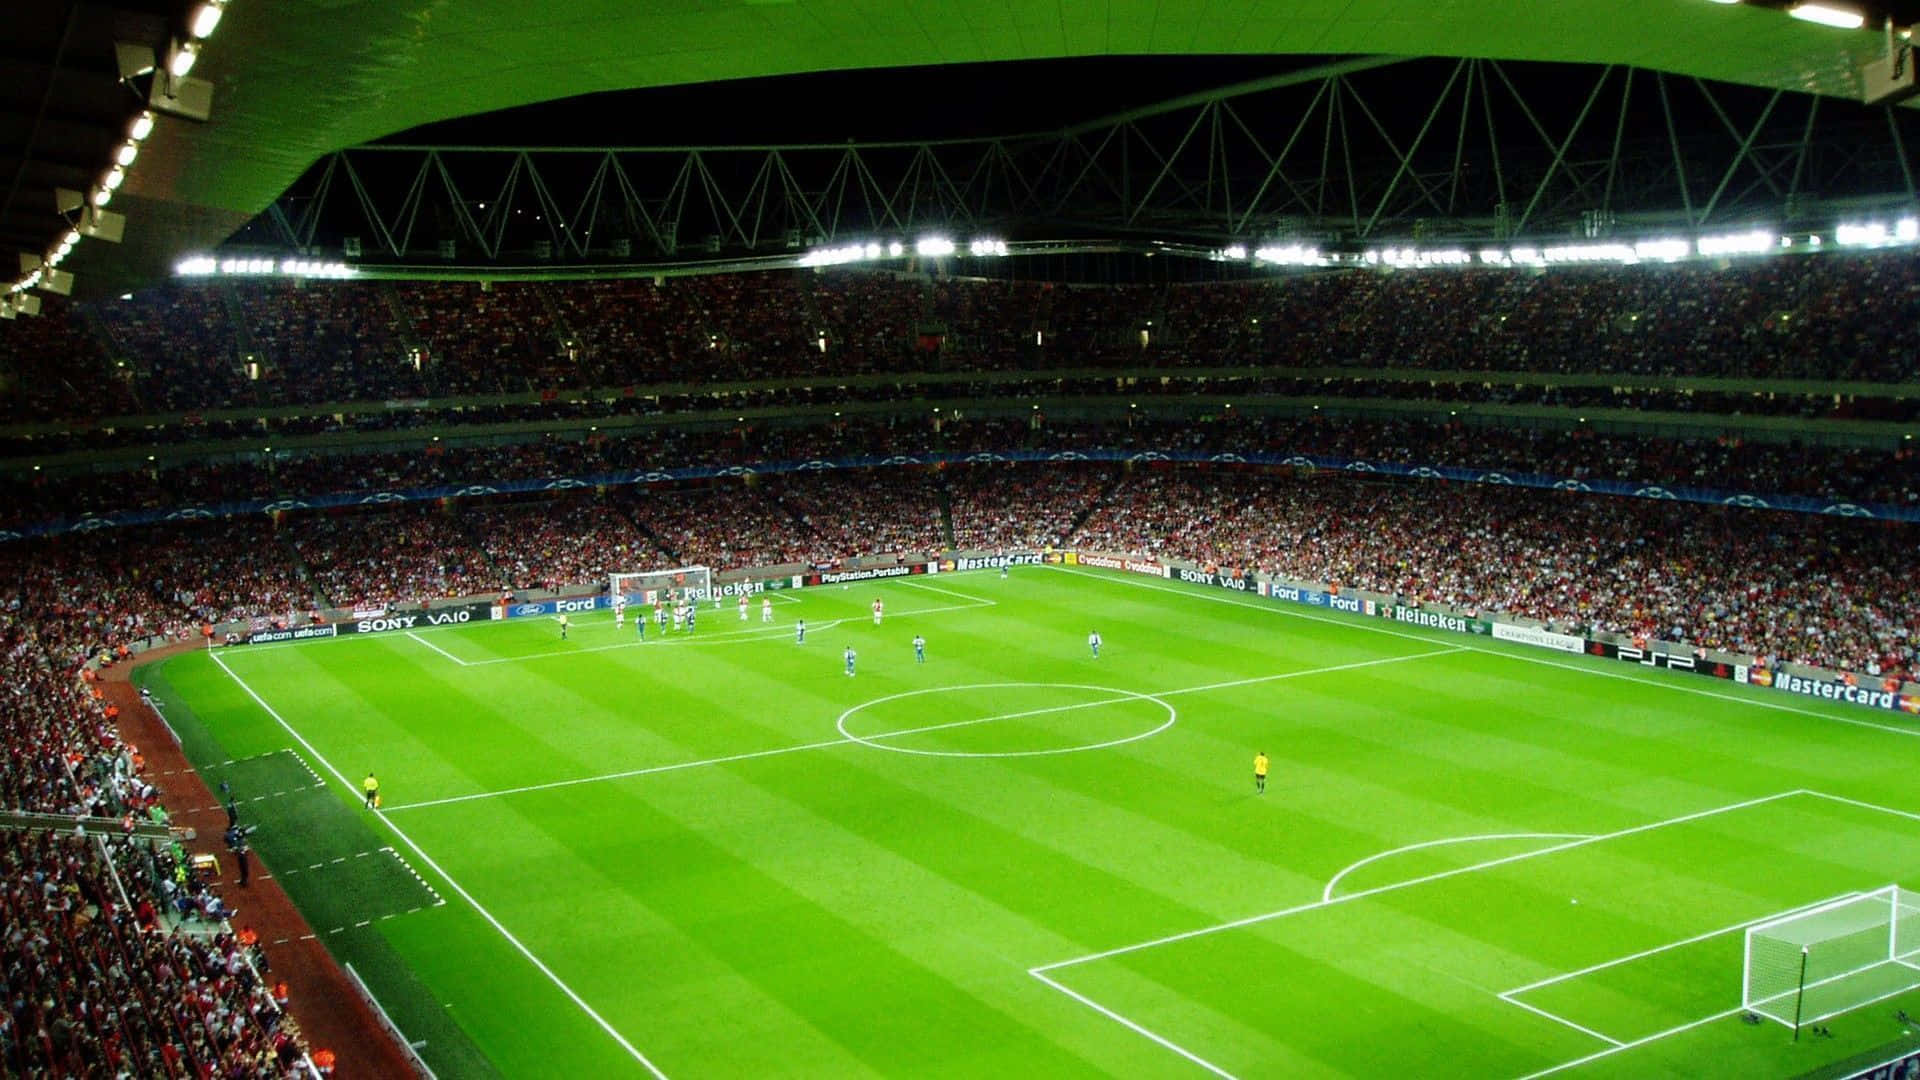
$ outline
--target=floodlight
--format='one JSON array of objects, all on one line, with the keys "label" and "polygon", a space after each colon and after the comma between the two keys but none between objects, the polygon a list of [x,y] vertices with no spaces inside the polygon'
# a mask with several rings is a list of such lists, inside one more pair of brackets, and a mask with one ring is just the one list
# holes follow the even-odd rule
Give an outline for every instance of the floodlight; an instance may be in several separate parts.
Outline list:
[{"label": "floodlight", "polygon": [[167,69],[169,74],[177,79],[186,77],[194,67],[198,54],[198,46],[193,43],[180,43],[176,42],[168,57]]},{"label": "floodlight", "polygon": [[121,145],[115,155],[115,162],[122,167],[130,167],[138,156],[139,147],[137,141],[129,140]]},{"label": "floodlight", "polygon": [[904,252],[904,245],[898,241],[892,241],[887,246],[887,251],[890,256],[895,257],[901,256]]},{"label": "floodlight", "polygon": [[1913,218],[1903,218],[1896,223],[1894,234],[1895,238],[1904,243],[1912,243],[1920,239],[1920,221]]},{"label": "floodlight", "polygon": [[103,208],[108,205],[112,197],[113,189],[105,186],[95,190],[92,196],[92,203],[95,208]]},{"label": "floodlight", "polygon": [[956,249],[953,240],[942,237],[926,237],[917,241],[915,245],[916,254],[923,257],[940,257],[952,255]]},{"label": "floodlight", "polygon": [[1884,224],[1874,223],[1865,224],[1840,224],[1836,229],[1836,241],[1843,246],[1878,246],[1888,242],[1888,231]]},{"label": "floodlight", "polygon": [[1788,8],[1788,14],[1794,18],[1835,28],[1852,30],[1861,28],[1865,22],[1863,13],[1851,9],[1819,2],[1804,2]]},{"label": "floodlight", "polygon": [[223,14],[224,0],[211,0],[201,5],[195,14],[191,27],[192,36],[197,39],[204,39],[210,36],[217,27]]},{"label": "floodlight", "polygon": [[155,121],[153,113],[144,111],[136,117],[129,131],[129,138],[136,142],[142,141],[151,134]]},{"label": "floodlight", "polygon": [[1700,237],[1695,248],[1701,256],[1711,257],[1731,255],[1762,254],[1775,250],[1777,232],[1770,230],[1758,230],[1745,233]]},{"label": "floodlight", "polygon": [[1638,242],[1634,246],[1634,252],[1637,257],[1644,259],[1674,260],[1686,258],[1692,252],[1692,245],[1688,240],[1676,238],[1656,238]]},{"label": "floodlight", "polygon": [[117,190],[125,180],[126,174],[124,168],[116,166],[108,171],[102,182],[101,187],[106,190],[111,191]]}]

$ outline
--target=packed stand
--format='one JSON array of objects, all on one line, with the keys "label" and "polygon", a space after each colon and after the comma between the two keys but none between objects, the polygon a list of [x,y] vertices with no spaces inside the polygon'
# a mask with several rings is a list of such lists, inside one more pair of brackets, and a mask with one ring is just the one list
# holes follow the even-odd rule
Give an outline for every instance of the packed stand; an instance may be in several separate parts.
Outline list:
[{"label": "packed stand", "polygon": [[1106,496],[1072,538],[1079,547],[1182,558],[1199,564],[1398,595],[1413,601],[1528,617],[1564,628],[1606,631],[1872,675],[1911,677],[1920,667],[1920,588],[1906,571],[1916,539],[1912,526],[1492,486],[1364,483],[1341,477],[1311,480],[1168,469],[1129,477]]},{"label": "packed stand", "polygon": [[1733,437],[1667,438],[1571,429],[1489,427],[1460,420],[1253,416],[1226,408],[1195,418],[1156,418],[1151,407],[1134,410],[1120,423],[1046,422],[1037,410],[1011,418],[961,419],[954,414],[787,424],[743,424],[703,430],[666,427],[634,430],[621,437],[590,431],[585,438],[542,437],[528,442],[463,447],[430,441],[424,448],[361,453],[279,454],[250,461],[191,461],[83,478],[48,472],[17,472],[0,477],[0,527],[15,529],[117,511],[209,507],[228,502],[445,490],[512,481],[619,482],[651,470],[749,467],[854,457],[876,459],[927,453],[1063,452],[1092,450],[1295,455],[1401,465],[1535,474],[1578,482],[1613,481],[1756,495],[1787,495],[1901,507],[1920,507],[1920,453],[1910,441],[1891,449],[1764,441]]},{"label": "packed stand", "polygon": [[262,400],[277,402],[337,402],[384,398],[417,398],[431,390],[426,374],[409,359],[404,334],[382,287],[373,284],[260,282],[236,290],[254,347],[264,359]]},{"label": "packed stand", "polygon": [[658,549],[636,527],[619,503],[612,499],[563,498],[535,503],[475,507],[464,513],[502,587],[513,589],[552,589],[607,580],[611,574],[653,565],[661,558]]},{"label": "packed stand", "polygon": [[[1468,371],[1588,372],[1912,383],[1917,372],[1900,330],[1920,318],[1920,260],[1905,252],[1762,258],[1731,265],[1322,271],[1251,282],[1097,286],[924,277],[856,270],[766,272],[564,284],[421,282],[396,284],[248,282],[166,286],[92,308],[138,378],[131,386],[109,373],[100,347],[64,303],[0,329],[0,351],[20,376],[6,404],[16,418],[109,416],[132,408],[161,412],[419,394],[465,395],[663,382],[715,382],[916,370],[980,371],[1088,367],[1291,366]],[[241,361],[247,349],[266,358],[257,378]],[[418,368],[406,359],[414,342],[425,348]]]},{"label": "packed stand", "polygon": [[916,469],[877,469],[845,474],[839,472],[780,478],[765,485],[806,530],[804,562],[820,567],[849,557],[911,553],[933,553],[944,549],[937,497],[926,475]]},{"label": "packed stand", "polygon": [[39,317],[20,316],[1,324],[0,335],[0,421],[17,423],[64,415],[111,416],[136,411],[130,372],[110,366],[104,350],[77,308],[61,297],[45,297]]},{"label": "packed stand", "polygon": [[34,628],[39,645],[63,660],[75,663],[104,649],[115,649],[154,637],[188,639],[203,625],[256,616],[286,617],[311,610],[314,596],[287,548],[276,538],[273,523],[257,517],[209,522],[108,530],[0,545],[0,575],[17,587],[22,603],[37,614]]},{"label": "packed stand", "polygon": [[661,383],[702,378],[705,359],[717,343],[703,323],[703,316],[690,291],[650,280],[622,279],[582,281],[552,291],[565,321],[575,334],[581,363],[591,384],[611,386],[640,382]]},{"label": "packed stand", "polygon": [[976,550],[1037,549],[1062,545],[1082,515],[1092,507],[1110,481],[1105,471],[1090,469],[1038,469],[1012,465],[983,465],[945,471],[955,548]]},{"label": "packed stand", "polygon": [[[221,924],[231,913],[186,864],[178,847],[158,854],[123,841],[102,842],[94,836],[10,831],[0,834],[0,907],[8,930],[0,945],[9,1008],[0,1031],[0,1071],[10,1076],[309,1077],[297,1030],[258,973],[259,952]],[[115,831],[109,823],[95,834]]]},{"label": "packed stand", "polygon": [[387,512],[308,518],[290,530],[294,546],[308,570],[317,592],[334,608],[367,609],[497,591],[506,586],[463,519],[436,509],[405,508]]},{"label": "packed stand", "polygon": [[412,325],[410,329],[426,350],[422,365],[436,394],[480,394],[575,384],[578,379],[577,367],[564,354],[560,336],[536,283],[483,283],[437,281],[404,283],[396,287]]},{"label": "packed stand", "polygon": [[[130,834],[141,823],[166,822],[169,814],[137,748],[123,741],[116,727],[118,712],[92,680],[80,678],[82,660],[110,647],[113,622],[73,624],[61,609],[67,601],[46,583],[72,567],[44,567],[19,579],[24,586],[0,616],[0,639],[7,651],[10,687],[0,702],[0,808],[73,818],[58,831],[0,830],[0,989],[7,1006],[0,1018],[0,1076],[309,1077],[297,1029],[259,973],[265,961],[250,930],[227,923],[239,915],[175,844],[134,839]],[[134,615],[183,582],[152,578],[117,601]],[[56,557],[45,549],[25,555],[9,552],[15,570]],[[177,565],[153,573],[178,573]]]},{"label": "packed stand", "polygon": [[801,522],[763,488],[728,484],[643,493],[624,499],[638,525],[673,559],[683,565],[705,565],[717,571],[803,562],[814,553],[812,541]]},{"label": "packed stand", "polygon": [[[206,409],[261,404],[256,388],[241,367],[238,339],[226,298],[215,285],[167,285],[135,294],[129,299],[102,302],[96,309],[117,350],[129,358],[138,377],[138,394],[146,412],[190,412]],[[97,416],[102,414],[89,408],[84,414]]]}]

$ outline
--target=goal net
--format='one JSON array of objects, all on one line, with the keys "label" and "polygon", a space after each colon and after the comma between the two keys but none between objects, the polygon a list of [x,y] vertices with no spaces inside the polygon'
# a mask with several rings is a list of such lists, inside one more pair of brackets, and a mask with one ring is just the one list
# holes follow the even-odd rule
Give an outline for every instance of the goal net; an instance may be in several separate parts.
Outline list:
[{"label": "goal net", "polygon": [[1920,986],[1920,895],[1896,886],[1889,886],[1749,926],[1745,936],[1743,1008],[1796,1029]]},{"label": "goal net", "polygon": [[712,595],[712,571],[706,566],[690,566],[671,569],[610,574],[610,598],[615,601],[623,600],[633,604],[649,604],[669,598],[695,600],[704,599]]}]

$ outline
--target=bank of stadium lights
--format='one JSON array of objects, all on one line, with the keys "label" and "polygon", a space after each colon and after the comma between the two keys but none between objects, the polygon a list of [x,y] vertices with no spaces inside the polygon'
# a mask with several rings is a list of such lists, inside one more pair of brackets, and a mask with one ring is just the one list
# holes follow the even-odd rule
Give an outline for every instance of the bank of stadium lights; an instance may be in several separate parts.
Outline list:
[{"label": "bank of stadium lights", "polygon": [[1864,12],[1840,5],[1809,1],[1788,6],[1787,13],[1794,18],[1821,25],[1848,30],[1860,30],[1865,24]]},{"label": "bank of stadium lights", "polygon": [[[1317,247],[1295,244],[1291,245],[1270,245],[1256,249],[1253,253],[1253,259],[1260,263],[1285,266],[1310,266],[1327,265],[1328,259]],[[1230,252],[1238,249],[1237,245],[1226,250]]]},{"label": "bank of stadium lights", "polygon": [[[75,251],[82,237],[91,236],[117,241],[124,226],[123,220],[105,212],[139,157],[142,145],[155,129],[155,113],[146,109],[133,118],[122,141],[114,150],[112,162],[96,184],[86,191],[56,192],[56,210],[63,215],[77,213],[77,224],[34,260],[31,270],[9,286],[9,296],[40,287],[62,292],[71,288],[71,276],[56,269]],[[174,41],[167,54],[166,74],[175,80],[184,79],[197,61],[202,43],[214,33],[223,15],[227,0],[205,0],[194,12],[190,22],[188,41]],[[152,51],[132,46],[133,53],[145,52],[146,61],[134,67],[150,71],[154,68]],[[25,311],[20,305],[9,305],[8,316]]]},{"label": "bank of stadium lights", "polygon": [[[919,257],[934,258],[955,256],[963,253],[961,246],[948,237],[929,236],[917,239],[910,247],[903,241],[871,241],[811,249],[798,258],[797,265],[803,267],[821,267],[905,257],[909,252]],[[1010,254],[1006,241],[993,238],[977,238],[967,243],[963,252],[970,257],[1001,257]]]},{"label": "bank of stadium lights", "polygon": [[1884,223],[1860,223],[1839,225],[1835,232],[1835,242],[1842,247],[1882,247],[1912,245],[1920,241],[1920,220],[1905,218],[1896,222],[1890,227]]},{"label": "bank of stadium lights", "polygon": [[302,258],[249,257],[219,258],[203,255],[185,258],[175,264],[174,273],[181,277],[273,277],[315,279],[344,279],[356,277],[359,270],[349,264]]}]

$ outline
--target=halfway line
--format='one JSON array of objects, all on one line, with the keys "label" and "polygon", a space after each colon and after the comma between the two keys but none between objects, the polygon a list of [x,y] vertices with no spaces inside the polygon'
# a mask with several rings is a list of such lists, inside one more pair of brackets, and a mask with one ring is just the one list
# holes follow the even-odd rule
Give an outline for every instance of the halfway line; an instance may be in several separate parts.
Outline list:
[{"label": "halfway line", "polygon": [[[1431,651],[1168,690],[1110,697],[1091,701],[943,723],[861,736],[870,741],[951,729],[1002,720],[1056,713],[1144,699],[1202,692],[1447,655],[1464,651],[1457,646]],[[840,738],[725,756],[648,767],[396,805],[384,809],[389,813],[628,778],[859,743],[860,739]]]}]

